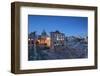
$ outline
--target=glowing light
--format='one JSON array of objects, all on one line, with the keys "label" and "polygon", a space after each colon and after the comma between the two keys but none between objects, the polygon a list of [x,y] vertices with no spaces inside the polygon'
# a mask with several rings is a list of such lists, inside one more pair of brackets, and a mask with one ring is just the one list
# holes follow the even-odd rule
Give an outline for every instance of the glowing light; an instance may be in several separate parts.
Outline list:
[{"label": "glowing light", "polygon": [[50,40],[50,38],[48,37],[45,39]]},{"label": "glowing light", "polygon": [[28,40],[30,40],[29,38]]}]

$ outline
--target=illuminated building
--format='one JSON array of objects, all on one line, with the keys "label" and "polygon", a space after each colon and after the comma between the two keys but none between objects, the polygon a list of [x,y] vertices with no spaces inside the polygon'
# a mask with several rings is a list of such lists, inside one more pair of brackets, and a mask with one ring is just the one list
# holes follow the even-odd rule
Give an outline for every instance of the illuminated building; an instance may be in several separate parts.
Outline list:
[{"label": "illuminated building", "polygon": [[50,38],[45,31],[44,29],[43,31],[39,37],[38,40],[39,45],[43,46],[47,46],[50,47]]},{"label": "illuminated building", "polygon": [[51,39],[51,49],[55,49],[57,46],[58,49],[63,48],[67,47],[66,46],[66,42],[64,33],[58,32],[60,31],[54,31],[56,32],[52,32],[50,33]]},{"label": "illuminated building", "polygon": [[42,35],[36,35],[36,33],[34,32],[29,35],[28,44],[34,46],[34,45],[38,46],[42,48],[43,46],[43,48],[46,47],[50,47],[52,49],[56,48],[61,49],[66,47],[66,45],[65,34],[58,31],[52,32],[51,32],[49,37],[45,31],[44,29],[42,33],[40,34]]},{"label": "illuminated building", "polygon": [[42,45],[50,47],[50,37],[45,37],[47,38],[39,38],[38,41],[39,45]]}]

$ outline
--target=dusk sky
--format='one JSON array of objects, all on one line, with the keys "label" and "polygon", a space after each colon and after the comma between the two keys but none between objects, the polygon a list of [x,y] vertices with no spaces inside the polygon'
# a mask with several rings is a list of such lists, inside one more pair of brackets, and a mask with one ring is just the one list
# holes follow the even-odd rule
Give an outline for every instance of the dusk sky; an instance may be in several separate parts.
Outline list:
[{"label": "dusk sky", "polygon": [[37,15],[28,15],[28,33],[36,31],[37,34],[42,34],[40,33],[44,30],[47,32],[48,36],[50,32],[53,32],[57,30],[63,33],[65,33],[66,37],[67,35],[70,36],[76,36],[80,35],[81,36],[89,34],[88,33],[88,18],[86,17],[77,17],[71,16],[73,17],[69,16],[51,16]]}]

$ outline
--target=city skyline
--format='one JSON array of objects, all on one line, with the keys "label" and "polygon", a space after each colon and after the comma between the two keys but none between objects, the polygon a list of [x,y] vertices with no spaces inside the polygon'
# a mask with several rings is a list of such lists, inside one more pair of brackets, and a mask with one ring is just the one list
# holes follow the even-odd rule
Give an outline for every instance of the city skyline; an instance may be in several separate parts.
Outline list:
[{"label": "city skyline", "polygon": [[37,15],[29,15],[28,18],[28,33],[30,33],[36,31],[37,34],[41,34],[44,29],[47,33],[49,36],[49,33],[57,30],[65,34],[66,35],[73,36],[77,35],[84,36],[82,35],[87,35],[88,29],[87,31],[88,27],[87,29],[88,25],[88,18],[86,17],[78,17],[64,16],[51,16]]}]

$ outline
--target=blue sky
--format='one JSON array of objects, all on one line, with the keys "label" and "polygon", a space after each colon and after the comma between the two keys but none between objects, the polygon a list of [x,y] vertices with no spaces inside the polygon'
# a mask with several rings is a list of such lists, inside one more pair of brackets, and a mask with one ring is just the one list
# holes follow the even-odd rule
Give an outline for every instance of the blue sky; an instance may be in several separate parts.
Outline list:
[{"label": "blue sky", "polygon": [[65,33],[66,37],[67,35],[70,36],[81,35],[79,36],[87,35],[88,29],[88,18],[86,17],[77,17],[71,16],[73,17],[69,16],[52,16],[38,15],[28,15],[28,33],[36,31],[37,34],[42,34],[40,33],[44,30],[49,34],[51,32],[58,30],[63,33]]}]

